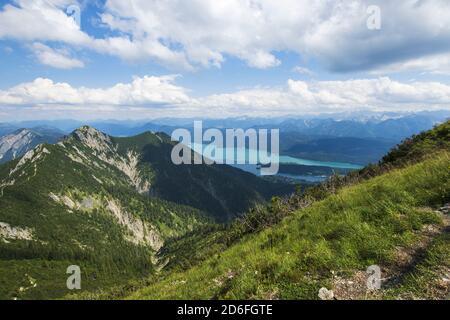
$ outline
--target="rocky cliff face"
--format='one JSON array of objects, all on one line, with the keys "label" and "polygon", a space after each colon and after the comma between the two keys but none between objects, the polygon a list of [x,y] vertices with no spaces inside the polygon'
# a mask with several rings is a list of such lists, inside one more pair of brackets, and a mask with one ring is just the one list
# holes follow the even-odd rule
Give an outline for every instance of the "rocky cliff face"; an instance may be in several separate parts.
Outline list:
[{"label": "rocky cliff face", "polygon": [[60,138],[62,134],[58,132],[54,132],[42,131],[38,129],[34,130],[26,129],[20,129],[10,134],[0,137],[0,163],[2,163],[16,159],[23,155],[27,152],[33,149],[38,145],[44,143],[54,143]]},{"label": "rocky cliff face", "polygon": [[[150,187],[150,182],[145,179],[138,168],[139,160],[139,154],[133,150],[127,150],[126,154],[120,154],[118,151],[118,146],[113,142],[109,136],[91,127],[85,126],[75,131],[72,136],[77,139],[85,146],[90,149],[95,156],[102,161],[114,167],[127,176],[130,182],[139,193],[145,193],[149,191]],[[86,159],[86,155],[81,151],[77,150],[78,155]],[[71,139],[66,140],[70,143]]]},{"label": "rocky cliff face", "polygon": [[7,161],[15,159],[15,158],[36,146],[32,144],[36,137],[30,130],[24,129],[0,138],[0,161]]}]

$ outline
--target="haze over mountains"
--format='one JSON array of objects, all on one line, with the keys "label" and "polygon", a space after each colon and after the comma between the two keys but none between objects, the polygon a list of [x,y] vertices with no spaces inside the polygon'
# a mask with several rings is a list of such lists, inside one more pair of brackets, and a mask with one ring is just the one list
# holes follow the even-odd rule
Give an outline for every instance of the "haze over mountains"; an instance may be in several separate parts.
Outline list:
[{"label": "haze over mountains", "polygon": [[[450,111],[438,111],[436,112],[423,112],[415,114],[376,113],[347,115],[349,114],[333,115],[333,119],[326,116],[310,117],[302,119],[277,118],[273,119],[253,118],[208,119],[203,121],[204,128],[239,128],[246,129],[250,128],[281,129],[280,147],[283,154],[313,160],[326,161],[349,162],[363,165],[372,162],[376,162],[391,148],[405,138],[431,128],[436,124],[443,122],[450,117]],[[4,159],[13,159],[13,156],[6,156],[6,153],[17,156],[22,154],[38,144],[44,142],[54,143],[57,139],[83,125],[88,124],[109,135],[126,137],[140,134],[147,131],[156,132],[164,132],[169,135],[177,128],[183,128],[192,129],[194,119],[157,119],[149,122],[123,121],[114,120],[86,122],[71,120],[30,121],[0,124],[0,138],[8,134],[9,136],[0,140],[3,146],[0,152]],[[19,129],[30,128],[34,135],[31,142],[21,140]],[[8,147],[14,141],[17,146]]]},{"label": "haze over mountains", "polygon": [[[297,132],[309,135],[343,137],[403,139],[415,133],[428,129],[435,124],[445,121],[450,115],[450,111],[444,110],[440,111],[411,113],[394,113],[334,114],[303,117],[255,118],[246,117],[219,119],[203,119],[203,127],[208,128],[274,128],[278,128],[283,132]],[[46,120],[24,121],[13,123],[0,123],[0,135],[11,132],[16,129],[43,126],[53,127],[68,133],[84,125],[89,125],[101,131],[114,136],[126,136],[135,135],[146,131],[165,132],[169,134],[175,128],[189,128],[193,126],[193,122],[202,119],[196,118],[163,118],[146,121],[108,120],[91,121],[67,120]]]}]

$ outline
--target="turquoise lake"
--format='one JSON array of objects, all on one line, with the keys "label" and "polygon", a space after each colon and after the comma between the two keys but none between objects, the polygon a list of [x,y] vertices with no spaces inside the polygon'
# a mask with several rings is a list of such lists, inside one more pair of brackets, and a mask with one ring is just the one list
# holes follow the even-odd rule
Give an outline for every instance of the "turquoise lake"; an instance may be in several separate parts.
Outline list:
[{"label": "turquoise lake", "polygon": [[[282,155],[280,155],[279,160],[280,164],[291,164],[307,166],[327,167],[335,169],[343,169],[358,170],[364,167],[360,165],[340,162],[332,162],[320,161],[305,159]],[[230,155],[237,155],[238,149],[217,148],[217,153],[221,153],[225,156],[221,160],[232,166],[254,174],[259,176],[259,171],[256,164],[234,164],[236,156],[234,158]],[[320,182],[326,179],[328,176],[301,175],[282,174],[278,175],[299,180],[305,180],[311,182]],[[246,158],[248,159],[250,156],[257,157],[259,151],[252,149],[245,149]],[[207,145],[203,145],[203,151]],[[221,159],[219,159],[212,157],[216,161]],[[193,147],[197,145],[192,145]]]}]

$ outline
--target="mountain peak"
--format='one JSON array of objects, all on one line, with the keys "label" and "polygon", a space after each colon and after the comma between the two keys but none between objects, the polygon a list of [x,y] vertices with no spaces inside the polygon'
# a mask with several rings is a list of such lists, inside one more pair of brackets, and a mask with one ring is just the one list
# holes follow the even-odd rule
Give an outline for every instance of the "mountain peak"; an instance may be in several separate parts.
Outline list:
[{"label": "mountain peak", "polygon": [[111,143],[112,145],[111,137],[96,129],[92,127],[88,126],[83,126],[73,132],[71,136],[80,141],[85,145],[95,150],[102,151],[107,150],[105,149],[110,149]]},{"label": "mountain peak", "polygon": [[84,125],[74,131],[73,133],[79,135],[93,135],[104,134],[95,128],[88,125]]}]

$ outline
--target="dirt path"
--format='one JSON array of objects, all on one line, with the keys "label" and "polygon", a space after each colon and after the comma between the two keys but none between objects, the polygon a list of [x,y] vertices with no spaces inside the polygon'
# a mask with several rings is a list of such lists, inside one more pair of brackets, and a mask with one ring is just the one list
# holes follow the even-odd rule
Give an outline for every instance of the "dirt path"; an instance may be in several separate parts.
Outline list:
[{"label": "dirt path", "polygon": [[[368,275],[365,271],[354,271],[351,277],[347,277],[337,274],[333,275],[333,288],[334,298],[338,300],[379,299],[383,299],[388,291],[401,285],[407,276],[414,272],[419,265],[426,259],[428,251],[437,237],[450,233],[450,216],[447,211],[438,213],[442,219],[442,224],[438,225],[427,225],[418,233],[419,239],[412,247],[396,247],[395,250],[396,259],[394,265],[385,266],[381,266],[382,278],[382,282],[381,290],[369,290],[367,285]],[[431,271],[436,274],[438,279],[427,285],[427,290],[434,299],[448,299],[450,294],[450,270],[443,262],[441,266]],[[400,299],[403,297],[396,297]]]}]

